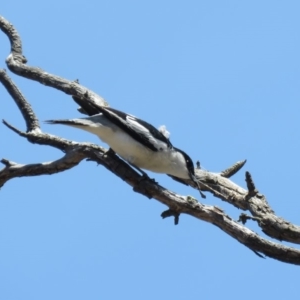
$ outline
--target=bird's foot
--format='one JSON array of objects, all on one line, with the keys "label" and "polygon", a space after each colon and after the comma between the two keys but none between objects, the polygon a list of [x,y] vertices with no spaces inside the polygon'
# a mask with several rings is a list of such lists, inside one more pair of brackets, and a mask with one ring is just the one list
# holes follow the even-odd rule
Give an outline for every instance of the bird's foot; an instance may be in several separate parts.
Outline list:
[{"label": "bird's foot", "polygon": [[142,171],[142,175],[139,180],[139,182],[143,181],[144,180],[148,180],[156,184],[158,183],[154,178],[150,178],[147,173],[146,173]]},{"label": "bird's foot", "polygon": [[111,148],[109,148],[105,153],[105,155],[110,156],[111,156],[111,157],[116,155],[115,151]]},{"label": "bird's foot", "polygon": [[199,191],[201,198],[206,199],[206,195],[199,189]]},{"label": "bird's foot", "polygon": [[149,180],[155,183],[157,183],[154,178],[150,178],[147,173],[135,165],[131,163],[129,163],[131,166],[140,172],[142,176],[140,177],[139,182],[143,181],[144,180]]},{"label": "bird's foot", "polygon": [[198,190],[200,194],[201,198],[205,199],[206,197],[206,195],[201,191],[199,181],[196,177],[197,176],[192,176],[191,178],[198,188]]}]

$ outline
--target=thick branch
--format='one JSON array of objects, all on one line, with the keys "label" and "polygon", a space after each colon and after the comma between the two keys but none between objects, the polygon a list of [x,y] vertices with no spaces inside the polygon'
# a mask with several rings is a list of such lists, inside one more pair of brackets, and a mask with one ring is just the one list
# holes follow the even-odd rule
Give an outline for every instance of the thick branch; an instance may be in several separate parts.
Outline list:
[{"label": "thick branch", "polygon": [[[150,180],[141,180],[141,176],[127,164],[117,156],[106,153],[106,150],[99,146],[87,143],[78,143],[44,133],[40,130],[38,120],[28,102],[4,71],[0,71],[0,79],[3,84],[17,104],[27,124],[27,132],[22,131],[4,121],[5,125],[19,135],[26,138],[29,142],[38,144],[51,146],[59,149],[66,153],[64,157],[58,160],[48,163],[25,165],[17,164],[5,159],[1,161],[5,166],[0,172],[0,187],[11,178],[26,176],[35,176],[43,174],[51,174],[69,169],[75,166],[84,158],[98,162],[133,187],[137,191],[148,197],[152,197],[169,207],[169,211],[162,216],[174,216],[177,224],[181,213],[185,213],[202,220],[213,224],[258,254],[262,253],[267,256],[286,262],[300,265],[300,250],[274,243],[262,238],[241,224],[234,221],[219,208],[201,204],[195,199],[178,195],[162,187]],[[263,195],[261,195],[255,187],[254,182],[249,173],[246,175],[248,191],[238,186],[228,179],[242,167],[244,162],[240,162],[219,174],[204,171],[199,168],[195,169],[196,175],[199,179],[201,188],[210,192],[215,196],[241,209],[250,211],[252,215],[251,219],[257,221],[265,233],[280,240],[284,239],[296,243],[300,243],[300,228],[276,216]],[[52,75],[39,69],[25,65],[26,60],[23,55],[20,37],[14,28],[4,18],[0,16],[0,28],[9,38],[11,45],[11,52],[6,61],[9,69],[15,73],[26,78],[37,81],[45,85],[50,86],[73,96],[74,99],[80,102],[80,100],[95,102],[101,105],[107,105],[103,98],[82,86],[76,81],[69,81],[57,76]],[[191,181],[186,183],[197,188]],[[244,217],[240,220],[245,221],[251,217]]]},{"label": "thick branch", "polygon": [[[228,179],[217,173],[208,172],[200,169],[195,169],[197,176],[200,180],[200,185],[203,190],[208,190],[212,192],[214,196],[233,205],[238,208],[246,211],[248,210],[258,220],[258,225],[262,228],[263,232],[271,237],[281,241],[283,240],[295,243],[300,244],[300,226],[295,225],[276,215],[270,206],[265,196],[256,191],[254,194],[252,190],[250,192],[240,187]],[[194,185],[191,181],[189,184]]]},{"label": "thick branch", "polygon": [[281,241],[283,240],[288,241],[294,243],[300,244],[300,227],[289,222],[282,218],[277,216],[270,206],[265,196],[259,193],[254,184],[252,177],[248,171],[246,174],[246,178],[251,178],[251,183],[248,184],[251,186],[251,191],[249,191],[245,199],[248,205],[247,208],[255,218],[258,222],[258,225],[262,228],[263,232],[271,237]]},{"label": "thick branch", "polygon": [[221,210],[219,208],[212,206],[204,205],[196,201],[189,201],[184,197],[176,195],[166,190],[160,190],[160,194],[156,199],[170,207],[171,212],[185,213],[202,220],[213,224],[252,250],[281,261],[300,265],[300,250],[299,250],[266,240],[244,226],[233,220]]}]

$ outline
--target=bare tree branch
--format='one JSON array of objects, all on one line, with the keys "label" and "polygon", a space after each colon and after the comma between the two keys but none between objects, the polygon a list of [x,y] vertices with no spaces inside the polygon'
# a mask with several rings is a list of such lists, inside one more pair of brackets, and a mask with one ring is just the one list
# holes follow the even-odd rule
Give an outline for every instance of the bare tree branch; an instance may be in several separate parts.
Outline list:
[{"label": "bare tree branch", "polygon": [[245,164],[247,160],[243,160],[245,161],[240,161],[236,163],[230,167],[220,173],[220,175],[226,178],[229,178],[238,172]]},{"label": "bare tree branch", "polygon": [[75,151],[70,151],[62,158],[55,161],[33,164],[22,165],[2,158],[1,162],[6,166],[0,172],[0,188],[9,180],[16,177],[32,176],[45,175],[49,175],[64,171],[72,168],[80,163],[84,156],[79,153]]},{"label": "bare tree branch", "polygon": [[27,127],[27,131],[31,131],[40,128],[38,120],[36,116],[29,103],[23,99],[23,95],[17,87],[11,80],[4,70],[0,70],[0,75],[2,84],[3,84],[13,99],[14,99],[26,122]]},{"label": "bare tree branch", "polygon": [[69,95],[72,95],[79,98],[83,99],[87,99],[92,102],[97,103],[100,105],[107,106],[107,102],[100,96],[80,85],[77,80],[71,81],[65,79],[48,73],[39,68],[32,67],[28,67],[26,64],[27,60],[23,54],[22,49],[22,45],[20,37],[18,33],[13,26],[4,17],[0,16],[0,29],[6,34],[10,41],[11,45],[11,52],[6,61],[8,68],[14,73],[18,75],[38,82],[44,85],[49,86],[62,91]]},{"label": "bare tree branch", "polygon": [[[17,177],[53,174],[64,171],[76,166],[84,159],[95,161],[103,166],[130,185],[137,192],[154,199],[166,205],[169,209],[162,213],[162,218],[173,217],[176,225],[179,221],[180,214],[184,213],[217,226],[223,231],[262,257],[262,254],[284,262],[300,265],[300,250],[275,243],[263,238],[244,226],[247,220],[252,220],[258,223],[264,233],[278,240],[283,240],[298,244],[300,243],[300,227],[290,223],[276,215],[269,205],[264,195],[259,193],[249,172],[245,172],[248,191],[237,185],[228,178],[234,175],[242,168],[246,161],[238,162],[220,173],[207,172],[199,167],[195,169],[195,174],[200,180],[201,189],[209,192],[220,199],[240,209],[251,212],[251,216],[244,213],[240,216],[239,222],[235,221],[218,207],[205,205],[190,196],[180,196],[150,180],[146,180],[121,159],[100,146],[88,143],[79,143],[42,132],[40,128],[38,119],[28,102],[4,70],[0,70],[0,81],[13,99],[21,112],[26,123],[27,131],[23,131],[3,120],[4,125],[33,144],[46,145],[59,149],[65,153],[63,157],[56,161],[23,165],[4,159],[0,160],[4,167],[0,172],[0,188],[9,180]],[[9,70],[25,78],[36,81],[61,91],[73,97],[76,102],[85,101],[95,103],[99,105],[108,105],[102,97],[82,86],[76,81],[71,81],[48,73],[38,68],[27,66],[27,61],[22,52],[21,40],[17,32],[11,24],[0,16],[0,28],[9,38],[11,45],[11,52],[6,60]],[[193,182],[187,179],[186,184],[197,188]]]}]

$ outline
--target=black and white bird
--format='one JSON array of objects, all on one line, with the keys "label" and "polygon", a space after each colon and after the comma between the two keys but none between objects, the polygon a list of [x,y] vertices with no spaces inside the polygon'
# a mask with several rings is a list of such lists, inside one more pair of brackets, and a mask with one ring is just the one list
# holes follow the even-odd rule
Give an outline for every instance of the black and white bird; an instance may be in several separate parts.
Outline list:
[{"label": "black and white bird", "polygon": [[158,173],[164,173],[176,180],[185,183],[180,179],[185,179],[192,180],[199,188],[199,184],[195,176],[193,163],[190,157],[183,151],[173,146],[168,137],[168,133],[164,127],[159,130],[150,124],[131,115],[115,109],[90,103],[83,107],[82,101],[80,104],[89,117],[74,119],[48,120],[47,123],[52,124],[61,124],[70,126],[87,131],[96,135],[104,142],[109,145],[111,149],[130,164],[141,171],[143,175],[147,174],[139,169],[149,170]]}]

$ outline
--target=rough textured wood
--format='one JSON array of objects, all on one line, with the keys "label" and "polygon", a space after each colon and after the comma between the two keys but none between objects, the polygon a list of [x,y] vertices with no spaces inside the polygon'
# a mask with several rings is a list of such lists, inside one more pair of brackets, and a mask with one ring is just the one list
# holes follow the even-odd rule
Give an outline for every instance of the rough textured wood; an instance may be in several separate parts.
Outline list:
[{"label": "rough textured wood", "polygon": [[[162,217],[174,217],[175,224],[179,223],[180,214],[184,213],[206,222],[213,224],[260,256],[264,255],[288,263],[300,265],[300,250],[267,240],[252,231],[245,226],[247,220],[256,221],[265,234],[280,241],[288,241],[296,244],[300,244],[300,227],[289,222],[277,216],[268,203],[265,196],[259,193],[249,171],[245,175],[248,191],[233,183],[229,178],[243,167],[245,161],[239,162],[219,173],[208,172],[196,167],[195,173],[200,181],[201,190],[212,193],[216,197],[244,211],[248,211],[249,215],[242,213],[238,222],[234,220],[218,207],[205,205],[190,197],[181,196],[165,188],[150,180],[141,180],[141,176],[125,162],[115,155],[109,154],[106,149],[90,143],[79,143],[42,132],[39,125],[39,121],[29,103],[15,84],[4,70],[0,70],[0,81],[13,99],[21,112],[27,127],[26,132],[20,130],[7,122],[3,121],[4,125],[20,136],[32,143],[54,147],[65,153],[61,158],[51,162],[37,163],[24,165],[5,159],[0,160],[4,167],[0,172],[0,187],[4,186],[7,181],[17,177],[46,175],[65,171],[75,166],[84,159],[94,161],[102,165],[131,186],[137,192],[154,199],[168,206],[168,210],[162,213]],[[23,56],[21,40],[17,32],[11,24],[0,16],[0,28],[9,39],[11,46],[11,51],[6,60],[9,70],[20,76],[54,88],[70,95],[74,98],[107,106],[107,102],[100,96],[82,86],[76,81],[70,81],[37,68],[26,65],[27,59]],[[197,189],[193,182],[187,180],[185,183]]]}]

